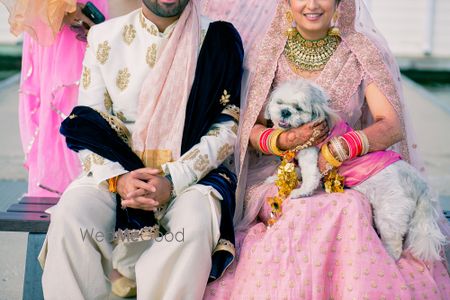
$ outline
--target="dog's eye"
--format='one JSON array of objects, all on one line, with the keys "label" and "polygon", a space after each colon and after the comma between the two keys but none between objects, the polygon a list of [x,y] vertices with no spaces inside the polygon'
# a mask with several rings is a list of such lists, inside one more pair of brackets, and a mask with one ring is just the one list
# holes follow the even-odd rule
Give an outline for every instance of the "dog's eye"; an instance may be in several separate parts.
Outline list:
[{"label": "dog's eye", "polygon": [[283,102],[279,99],[275,101],[277,102],[276,103],[279,105],[283,104],[281,103]]}]

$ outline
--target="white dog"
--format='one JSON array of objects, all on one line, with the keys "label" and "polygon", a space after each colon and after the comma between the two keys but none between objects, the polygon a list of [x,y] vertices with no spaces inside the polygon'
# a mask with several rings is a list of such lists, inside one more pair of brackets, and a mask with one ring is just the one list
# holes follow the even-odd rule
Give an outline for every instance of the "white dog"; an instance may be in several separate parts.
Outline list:
[{"label": "white dog", "polygon": [[[406,236],[405,248],[410,250],[413,255],[424,260],[439,260],[442,247],[446,244],[446,239],[439,229],[438,222],[441,212],[437,196],[432,191],[414,168],[404,161],[400,160],[390,165],[378,173],[353,188],[367,196],[373,208],[374,220],[382,241],[389,254],[395,259],[399,259],[403,249],[403,240]],[[321,87],[304,80],[293,80],[282,84],[273,91],[265,112],[265,118],[273,121],[275,127],[284,129],[295,128],[319,118],[326,119],[331,129],[337,119],[337,115],[326,105],[328,97]],[[319,185],[321,177],[317,164],[319,150],[315,147],[310,147],[299,152],[296,157],[298,161],[302,183],[300,187],[292,191],[291,198],[297,198],[311,195]]]}]

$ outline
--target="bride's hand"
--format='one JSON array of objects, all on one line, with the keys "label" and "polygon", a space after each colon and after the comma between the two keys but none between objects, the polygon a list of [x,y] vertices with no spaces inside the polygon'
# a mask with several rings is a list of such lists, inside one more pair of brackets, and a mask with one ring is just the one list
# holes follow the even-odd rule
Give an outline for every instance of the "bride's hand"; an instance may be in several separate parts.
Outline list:
[{"label": "bride's hand", "polygon": [[318,121],[314,121],[303,125],[297,128],[293,128],[286,131],[281,134],[278,139],[277,145],[279,149],[283,151],[295,148],[296,146],[304,144],[311,139],[315,132],[317,136],[312,140],[312,145],[316,145],[324,141],[328,135],[329,129],[327,124],[325,120],[320,120]]},{"label": "bride's hand", "polygon": [[71,13],[69,13],[64,16],[63,23],[64,23],[69,26],[73,29],[75,28],[79,29],[79,31],[84,33],[86,35],[91,26],[95,25],[92,20],[91,20],[85,15],[81,11],[84,6],[83,4],[77,3],[77,7],[75,11]]}]

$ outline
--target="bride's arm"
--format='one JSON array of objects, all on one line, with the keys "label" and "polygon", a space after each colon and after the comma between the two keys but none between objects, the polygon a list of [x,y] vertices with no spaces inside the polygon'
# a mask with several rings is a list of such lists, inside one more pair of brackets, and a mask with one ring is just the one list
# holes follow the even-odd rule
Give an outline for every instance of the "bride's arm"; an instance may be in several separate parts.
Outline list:
[{"label": "bride's arm", "polygon": [[374,120],[374,123],[363,130],[369,141],[369,152],[380,150],[384,150],[387,148],[403,139],[403,131],[401,127],[401,121],[397,113],[394,108],[388,100],[373,82],[372,83],[367,86],[365,94],[368,106]]}]

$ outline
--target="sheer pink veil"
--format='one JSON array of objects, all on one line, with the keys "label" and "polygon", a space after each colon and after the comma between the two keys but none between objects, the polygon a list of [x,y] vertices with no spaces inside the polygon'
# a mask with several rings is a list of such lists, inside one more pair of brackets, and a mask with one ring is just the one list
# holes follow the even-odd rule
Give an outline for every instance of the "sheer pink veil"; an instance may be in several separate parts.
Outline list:
[{"label": "sheer pink veil", "polygon": [[[286,20],[285,15],[288,8],[285,0],[278,0],[277,5],[273,12],[275,17],[261,19],[257,24],[265,31],[262,35],[258,29],[246,29],[245,22],[238,25],[243,32],[249,32],[254,31],[258,34],[257,38],[247,50],[245,64],[248,72],[243,85],[243,94],[241,108],[241,119],[239,131],[239,137],[235,152],[239,182],[238,184],[235,223],[236,228],[244,230],[254,221],[263,203],[264,180],[266,176],[264,169],[258,170],[260,183],[259,188],[255,188],[256,176],[253,171],[249,171],[249,160],[252,155],[248,147],[250,132],[263,105],[269,94],[277,66],[278,58],[282,55],[286,40],[285,31],[289,25]],[[357,58],[364,70],[388,99],[400,117],[406,139],[390,148],[401,154],[403,158],[422,171],[424,170],[418,155],[408,115],[403,98],[402,87],[399,69],[385,39],[376,28],[368,11],[362,0],[342,0],[339,5],[339,16],[337,24],[341,32],[342,42],[346,44]],[[368,117],[367,120],[361,120],[362,124],[368,125],[372,120]],[[253,187],[254,189],[252,199],[246,196]],[[238,13],[239,9],[232,7],[228,11]],[[269,160],[267,169],[273,169],[273,165]],[[240,19],[233,15],[229,20]],[[258,164],[262,164],[262,161],[254,160]],[[255,190],[262,190],[261,194]],[[253,26],[250,22],[247,26]]]},{"label": "sheer pink veil", "polygon": [[11,33],[17,36],[18,35],[25,31],[32,37],[38,41],[40,45],[47,46],[52,44],[60,30],[65,12],[73,12],[76,8],[77,0],[0,0],[0,2],[6,6],[10,13],[9,21]]}]

